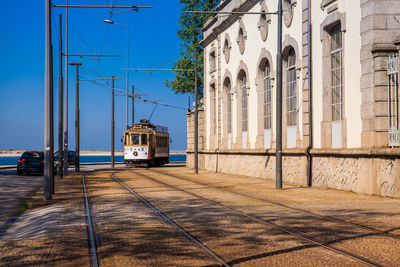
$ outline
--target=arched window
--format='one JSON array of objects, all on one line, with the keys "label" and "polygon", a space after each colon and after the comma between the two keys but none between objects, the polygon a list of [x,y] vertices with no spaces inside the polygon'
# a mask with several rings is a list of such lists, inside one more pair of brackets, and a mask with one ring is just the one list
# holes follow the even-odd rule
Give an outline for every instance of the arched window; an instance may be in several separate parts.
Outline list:
[{"label": "arched window", "polygon": [[227,105],[227,130],[228,134],[231,134],[232,132],[232,94],[231,83],[229,79],[226,79],[224,83],[225,91],[226,89]]},{"label": "arched window", "polygon": [[342,107],[342,102],[343,96],[342,98],[343,89],[342,72],[343,68],[342,59],[342,40],[341,25],[339,24],[333,27],[330,32],[331,38],[331,44],[330,48],[331,58],[331,97],[332,117],[332,121],[338,121],[342,120],[343,116]]},{"label": "arched window", "polygon": [[272,125],[272,105],[271,88],[270,67],[269,61],[267,59],[266,61],[263,70],[263,78],[264,84],[263,82],[264,88],[264,102],[263,100],[264,106],[264,129],[271,129]]},{"label": "arched window", "polygon": [[290,48],[289,53],[288,51],[286,71],[287,81],[286,107],[287,107],[286,111],[287,115],[287,126],[293,126],[297,125],[297,107],[296,72],[296,61],[295,56],[296,58],[295,52],[293,48]]},{"label": "arched window", "polygon": [[239,79],[242,97],[242,130],[243,132],[247,132],[248,130],[248,101],[247,88],[246,84],[247,82],[247,78],[245,73],[243,73]]}]

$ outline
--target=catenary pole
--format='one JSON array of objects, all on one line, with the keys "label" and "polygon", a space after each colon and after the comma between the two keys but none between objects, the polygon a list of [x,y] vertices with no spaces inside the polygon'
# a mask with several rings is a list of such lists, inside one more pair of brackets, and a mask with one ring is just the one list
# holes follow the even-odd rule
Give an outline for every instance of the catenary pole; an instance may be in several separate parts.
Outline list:
[{"label": "catenary pole", "polygon": [[63,59],[62,50],[62,16],[60,13],[59,18],[59,75],[58,102],[58,175],[61,180],[63,177],[63,90],[62,57]]},{"label": "catenary pole", "polygon": [[194,171],[197,175],[198,171],[198,97],[197,78],[197,53],[198,53],[197,49],[197,45],[196,43],[195,50],[195,113],[194,132]]},{"label": "catenary pole", "polygon": [[277,134],[276,141],[276,189],[282,189],[282,0],[278,0],[278,22],[277,55],[277,82],[276,105],[276,130]]},{"label": "catenary pole", "polygon": [[76,158],[75,171],[78,172],[80,171],[80,120],[79,99],[79,68],[82,64],[83,63],[76,62],[72,62],[68,64],[71,65],[76,66],[76,98],[75,119],[75,146]]},{"label": "catenary pole", "polygon": [[114,133],[114,128],[115,124],[114,119],[114,76],[112,76],[112,110],[111,127],[111,168],[114,168]]},{"label": "catenary pole", "polygon": [[51,200],[52,198],[50,183],[52,171],[53,163],[51,160],[51,136],[52,132],[51,125],[51,120],[52,120],[50,111],[51,107],[51,74],[51,50],[51,9],[51,4],[50,0],[45,0],[45,95],[45,99],[44,134],[44,200]]},{"label": "catenary pole", "polygon": [[127,59],[126,81],[126,127],[124,128],[128,129],[129,121],[129,114],[128,116],[129,110],[129,106],[128,102],[129,96],[128,97],[129,91],[129,70],[128,72],[129,66],[129,28],[128,26],[126,27],[127,31]]},{"label": "catenary pole", "polygon": [[[51,44],[50,56],[51,60],[50,61],[51,65],[50,70],[51,81],[50,86],[50,115],[51,119],[50,126],[51,131],[50,140],[51,140],[50,144],[50,160],[51,164],[50,179],[50,186],[51,194],[54,194],[54,164],[54,94],[53,63],[53,45]],[[50,31],[50,38],[52,41],[52,34]]]},{"label": "catenary pole", "polygon": [[[69,165],[68,158],[68,60],[68,28],[69,28],[68,21],[68,6],[66,9],[65,22],[66,26],[65,27],[65,55],[66,53],[64,65],[65,64],[65,80],[64,101],[64,165],[64,175],[68,175],[68,169]],[[66,0],[66,5],[68,5],[68,0]]]},{"label": "catenary pole", "polygon": [[132,85],[132,128],[134,124],[134,117],[135,111],[134,107],[135,103],[134,104],[135,100],[134,85]]}]

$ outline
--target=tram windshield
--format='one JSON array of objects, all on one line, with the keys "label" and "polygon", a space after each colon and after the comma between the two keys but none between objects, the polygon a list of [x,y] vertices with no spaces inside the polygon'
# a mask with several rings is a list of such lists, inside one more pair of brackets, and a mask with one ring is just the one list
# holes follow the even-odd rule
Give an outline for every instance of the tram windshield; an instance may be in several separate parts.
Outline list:
[{"label": "tram windshield", "polygon": [[128,145],[129,141],[129,133],[125,133],[124,144],[124,145]]},{"label": "tram windshield", "polygon": [[147,145],[147,134],[141,134],[141,145]]},{"label": "tram windshield", "polygon": [[132,134],[131,137],[132,145],[139,145],[139,136],[141,135],[137,134]]}]

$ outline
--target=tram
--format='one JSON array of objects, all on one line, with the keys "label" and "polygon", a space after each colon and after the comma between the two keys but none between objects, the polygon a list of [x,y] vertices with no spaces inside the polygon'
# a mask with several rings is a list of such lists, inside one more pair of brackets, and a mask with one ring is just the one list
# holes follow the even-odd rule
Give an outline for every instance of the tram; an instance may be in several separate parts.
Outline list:
[{"label": "tram", "polygon": [[169,147],[170,139],[167,127],[151,124],[149,120],[142,119],[140,123],[134,124],[132,128],[125,130],[123,139],[124,145],[124,161],[127,166],[138,166],[142,165],[151,166],[159,166],[169,162]]}]

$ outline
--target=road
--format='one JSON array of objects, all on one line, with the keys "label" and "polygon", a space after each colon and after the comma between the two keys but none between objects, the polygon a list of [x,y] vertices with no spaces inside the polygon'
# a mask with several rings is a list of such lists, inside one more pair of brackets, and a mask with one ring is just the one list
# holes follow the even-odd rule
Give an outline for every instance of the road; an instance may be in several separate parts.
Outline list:
[{"label": "road", "polygon": [[[100,266],[211,266],[216,265],[237,266],[396,266],[400,260],[400,200],[396,199],[368,196],[334,190],[311,188],[302,188],[286,185],[283,190],[276,190],[274,181],[248,177],[202,172],[198,175],[193,174],[193,170],[175,166],[157,168],[129,168],[106,169],[70,175],[62,180],[56,179],[57,193],[50,204],[34,198],[37,208],[27,211],[0,239],[0,263],[13,266],[28,265],[91,265],[95,254]],[[82,181],[86,187],[91,214],[87,215]],[[94,231],[88,231],[88,218],[92,218]],[[94,238],[91,243],[91,233]]]}]

